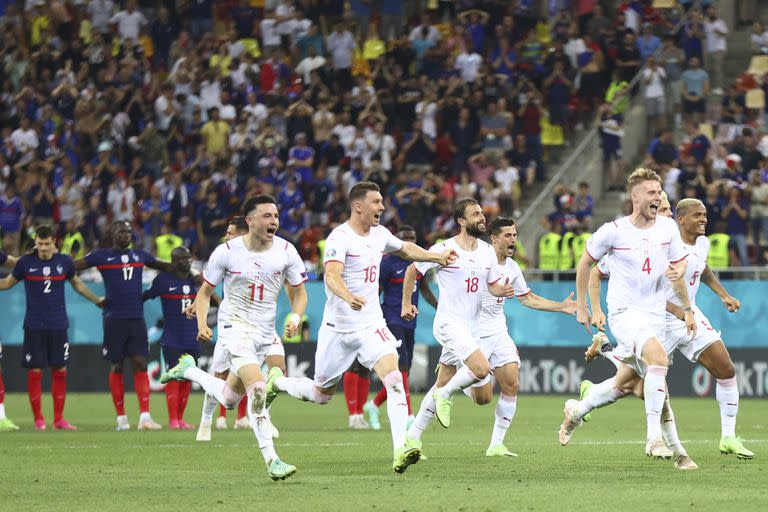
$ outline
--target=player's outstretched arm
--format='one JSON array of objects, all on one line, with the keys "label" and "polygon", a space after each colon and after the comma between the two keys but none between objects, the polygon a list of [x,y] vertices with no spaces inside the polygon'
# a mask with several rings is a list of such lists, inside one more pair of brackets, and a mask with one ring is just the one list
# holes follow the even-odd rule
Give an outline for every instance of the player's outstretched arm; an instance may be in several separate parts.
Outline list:
[{"label": "player's outstretched arm", "polygon": [[93,293],[82,280],[76,275],[69,280],[72,286],[75,291],[86,299],[99,307],[103,307],[105,299],[104,297],[100,297]]},{"label": "player's outstretched arm", "polygon": [[90,268],[95,265],[87,261],[88,255],[85,256],[85,257],[75,260],[74,263],[75,270],[78,271],[84,270]]},{"label": "player's outstretched arm", "polygon": [[350,305],[352,309],[358,311],[362,309],[366,302],[365,298],[357,296],[351,293],[345,284],[342,275],[344,264],[339,261],[328,261],[325,266],[325,273],[324,280],[328,288],[332,293],[346,302]]},{"label": "player's outstretched arm", "polygon": [[560,302],[555,301],[539,296],[532,292],[517,297],[521,304],[529,308],[542,311],[555,312],[560,312],[566,314],[573,315],[576,311],[576,303],[573,299],[573,292],[571,292],[567,298]]},{"label": "player's outstretched arm", "polygon": [[586,251],[582,255],[577,265],[576,282],[577,321],[585,326],[585,327],[591,335],[591,330],[589,326],[590,322],[590,315],[587,303],[587,291],[591,269],[593,261]]},{"label": "player's outstretched arm", "polygon": [[707,264],[701,276],[701,282],[708,286],[712,291],[718,295],[722,302],[729,312],[737,312],[740,308],[740,301],[729,294],[717,277]]},{"label": "player's outstretched arm", "polygon": [[591,270],[589,275],[588,290],[589,303],[590,303],[592,310],[592,315],[591,324],[603,331],[605,330],[606,318],[601,306],[601,299],[600,295],[601,289],[601,281],[604,276],[595,265]]},{"label": "player's outstretched arm", "polygon": [[14,278],[13,275],[9,275],[4,278],[0,280],[0,290],[6,290],[10,289],[16,285],[19,281]]},{"label": "player's outstretched arm", "polygon": [[198,333],[198,342],[205,343],[211,341],[213,332],[207,324],[207,320],[210,304],[210,298],[214,291],[214,287],[209,283],[204,281],[200,289],[198,290],[196,299],[195,314],[197,319]]},{"label": "player's outstretched arm", "polygon": [[164,272],[173,272],[175,267],[169,262],[162,261],[154,258],[150,258],[145,263],[147,267]]},{"label": "player's outstretched arm", "polygon": [[301,326],[301,320],[305,314],[308,301],[308,295],[304,283],[295,287],[286,282],[286,290],[291,306],[291,313],[289,319],[285,325],[285,337],[290,338],[294,337],[298,333]]},{"label": "player's outstretched arm", "polygon": [[2,266],[9,268],[11,268],[15,267],[16,263],[17,263],[19,258],[14,256],[8,255],[6,255],[6,260],[3,264]]},{"label": "player's outstretched arm", "polygon": [[418,310],[416,306],[412,304],[411,297],[417,278],[418,271],[413,263],[407,267],[404,275],[403,282],[401,308],[401,318],[411,321],[418,315]]},{"label": "player's outstretched arm", "polygon": [[413,243],[409,242],[404,242],[402,248],[394,253],[404,259],[410,261],[435,263],[444,266],[452,264],[458,257],[457,253],[451,249],[439,253],[428,251]]}]

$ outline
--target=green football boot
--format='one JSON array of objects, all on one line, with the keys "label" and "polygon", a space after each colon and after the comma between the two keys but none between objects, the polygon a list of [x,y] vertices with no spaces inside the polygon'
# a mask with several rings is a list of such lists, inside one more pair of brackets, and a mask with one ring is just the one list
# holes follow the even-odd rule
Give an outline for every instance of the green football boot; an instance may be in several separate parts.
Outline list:
[{"label": "green football boot", "polygon": [[753,452],[745,448],[743,442],[742,438],[734,436],[722,436],[719,445],[720,452],[725,455],[730,454],[735,454],[737,458],[746,460],[753,459],[755,455]]},{"label": "green football boot", "polygon": [[284,480],[290,477],[296,473],[297,469],[295,466],[285,463],[278,458],[273,460],[269,465],[268,470],[268,475],[275,481],[280,480]]},{"label": "green football boot", "polygon": [[160,381],[164,384],[172,380],[180,381],[185,380],[184,375],[185,370],[196,367],[195,359],[189,354],[183,354],[179,359],[178,364],[161,375]]},{"label": "green football boot", "polygon": [[[580,382],[579,393],[579,401],[583,401],[593,384],[590,380],[584,380]],[[581,418],[584,423],[591,421],[591,411]]]}]

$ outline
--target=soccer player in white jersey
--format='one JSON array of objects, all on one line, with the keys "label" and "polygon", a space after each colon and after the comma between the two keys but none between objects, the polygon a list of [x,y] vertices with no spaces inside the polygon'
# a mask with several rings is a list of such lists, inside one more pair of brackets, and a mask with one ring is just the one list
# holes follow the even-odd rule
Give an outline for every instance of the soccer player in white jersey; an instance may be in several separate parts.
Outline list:
[{"label": "soccer player in white jersey", "polygon": [[[653,453],[658,446],[664,446],[661,429],[661,414],[666,394],[665,380],[668,367],[668,358],[660,340],[664,340],[666,300],[665,289],[666,274],[669,270],[678,276],[671,285],[684,311],[686,330],[695,336],[696,327],[685,284],[682,280],[688,254],[673,220],[657,216],[661,198],[661,180],[656,172],[639,167],[627,180],[627,190],[631,198],[633,209],[630,215],[604,225],[588,240],[586,249],[577,266],[577,320],[589,329],[590,315],[587,306],[587,287],[592,263],[609,253],[612,267],[608,290],[609,325],[619,344],[613,355],[626,364],[618,370],[615,383],[620,390],[625,382],[633,379],[635,375],[645,376],[644,391],[647,426],[646,453]],[[576,409],[578,401],[570,400],[565,403],[564,413],[565,417],[559,431],[559,440],[562,445],[568,445],[574,428],[582,421],[582,411]]]},{"label": "soccer player in white jersey", "polygon": [[[199,299],[195,309],[199,329],[198,339],[202,342],[209,342],[213,333],[206,323],[210,298],[219,282],[224,281],[224,297],[218,312],[218,336],[229,362],[230,372],[226,382],[197,368],[192,357],[185,355],[181,357],[178,364],[161,377],[161,381],[186,379],[198,383],[228,409],[234,408],[245,394],[248,399],[248,415],[270,476],[274,480],[288,478],[296,472],[296,468],[281,461],[275,452],[270,425],[266,418],[266,384],[260,369],[266,357],[282,342],[275,330],[276,300],[285,281],[297,289],[291,298],[291,311],[300,318],[305,313],[307,298],[304,282],[307,278],[303,262],[291,243],[274,235],[279,227],[279,214],[273,197],[266,195],[260,195],[247,199],[243,206],[243,213],[249,226],[249,233],[219,246],[215,249],[203,274],[204,282],[198,293]],[[292,326],[294,330],[298,328],[297,320]]]},{"label": "soccer player in white jersey", "polygon": [[[457,263],[437,269],[436,276],[439,292],[438,306],[433,326],[433,334],[447,356],[464,364],[441,386],[435,387],[424,399],[421,409],[433,411],[439,422],[446,428],[450,426],[451,400],[453,394],[481,381],[489,375],[492,369],[487,356],[481,351],[479,323],[483,292],[487,290],[495,297],[513,297],[516,289],[520,292],[524,291],[519,279],[512,283],[506,282],[493,247],[479,238],[486,232],[486,222],[482,209],[476,200],[469,198],[457,201],[454,211],[454,220],[460,227],[460,234],[434,245],[430,251],[454,250],[459,256]],[[436,265],[422,263],[409,266],[405,274],[403,288],[402,317],[410,321],[418,312],[406,290],[412,290],[418,274],[424,275]],[[421,427],[412,426],[412,431],[417,432]],[[415,443],[421,445],[420,439],[411,439]],[[424,427],[425,415],[419,424]]]},{"label": "soccer player in white jersey", "polygon": [[[495,417],[491,440],[485,456],[518,456],[504,446],[504,439],[516,411],[517,396],[519,388],[519,371],[520,359],[517,347],[509,334],[504,310],[506,298],[493,296],[487,289],[482,291],[481,310],[479,320],[480,349],[488,360],[494,376],[500,387],[500,394],[495,411]],[[574,314],[576,310],[576,304],[571,295],[561,302],[552,301],[534,294],[528,286],[517,263],[512,259],[517,238],[517,230],[513,219],[501,216],[495,218],[489,225],[490,238],[504,282],[511,284],[518,300],[524,305],[533,309]],[[453,377],[460,362],[444,349],[441,355],[436,385],[427,393],[409,433],[410,439],[419,440],[434,416],[434,400],[431,396],[436,388],[442,387]],[[471,398],[480,406],[491,402],[493,395],[493,384],[489,376],[466,390],[471,390]]]},{"label": "soccer player in white jersey", "polygon": [[[701,281],[717,294],[728,311],[737,312],[741,303],[727,292],[707,264],[709,241],[704,235],[707,222],[706,209],[701,201],[694,199],[683,199],[678,204],[676,210],[681,236],[690,253],[688,265],[683,279],[687,284],[689,296],[698,328],[696,337],[692,339],[688,336],[682,319],[683,314],[676,296],[669,290],[667,296],[666,335],[663,344],[670,357],[675,349],[691,361],[701,363],[716,379],[716,398],[719,404],[721,420],[721,437],[718,449],[724,454],[734,454],[741,459],[751,459],[755,454],[745,447],[742,440],[735,435],[735,428],[739,397],[734,367],[727,349],[720,336],[720,332],[713,328],[706,317],[695,304],[695,298]],[[605,318],[599,303],[600,274],[610,274],[610,262],[603,259],[590,276],[590,301],[593,306],[592,324],[600,329],[604,328]],[[667,425],[674,425],[674,416],[669,408],[669,413],[661,415],[665,420],[662,424],[665,443],[676,453],[675,461],[683,451],[676,432],[666,432]],[[601,407],[613,402],[610,396],[598,396],[603,394],[599,390],[595,393],[588,393],[592,408]],[[613,361],[609,353],[604,354],[596,342],[585,353],[588,361],[600,354]],[[629,382],[623,391],[631,392],[632,387],[637,388],[638,376],[635,382]]]},{"label": "soccer player in white jersey", "polygon": [[387,408],[394,450],[393,471],[401,473],[420,459],[420,450],[406,441],[407,407],[401,374],[398,370],[398,359],[395,339],[386,326],[379,302],[378,273],[383,253],[393,253],[411,261],[428,261],[438,265],[451,265],[457,257],[453,250],[447,249],[441,253],[429,252],[412,243],[403,242],[378,223],[384,210],[383,199],[376,184],[371,182],[360,182],[350,189],[349,198],[351,212],[349,220],[332,231],[326,241],[324,259],[327,302],[318,335],[314,379],[284,377],[280,369],[274,368],[269,372],[267,406],[281,390],[300,400],[323,404],[330,402],[342,375],[356,359],[365,367],[376,372],[388,392]]}]

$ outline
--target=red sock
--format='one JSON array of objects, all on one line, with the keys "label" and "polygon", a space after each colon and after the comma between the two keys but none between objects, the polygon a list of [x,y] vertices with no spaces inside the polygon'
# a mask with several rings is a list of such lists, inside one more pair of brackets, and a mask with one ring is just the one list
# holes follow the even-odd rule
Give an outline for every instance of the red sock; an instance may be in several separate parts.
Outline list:
[{"label": "red sock", "polygon": [[4,398],[5,392],[4,383],[2,378],[2,374],[0,371],[0,404],[4,404]]},{"label": "red sock", "polygon": [[139,408],[141,413],[149,413],[149,383],[147,371],[134,372],[134,385],[139,403]]},{"label": "red sock", "polygon": [[247,411],[247,396],[244,396],[241,400],[238,405],[237,414],[237,420],[238,420],[246,416],[247,414],[246,409]]},{"label": "red sock", "polygon": [[358,383],[357,410],[357,414],[363,414],[363,407],[367,401],[370,388],[370,377],[366,377],[358,376]]},{"label": "red sock", "polygon": [[42,371],[33,371],[29,370],[27,377],[27,385],[30,404],[32,409],[35,421],[44,420],[41,410],[42,380]]},{"label": "red sock", "polygon": [[220,405],[219,412],[219,417],[222,417],[226,418],[226,413],[227,409],[222,405]]},{"label": "red sock", "polygon": [[378,392],[373,401],[374,405],[377,407],[379,407],[386,401],[387,397],[387,392],[386,387],[382,385],[381,389]]},{"label": "red sock", "polygon": [[115,409],[118,416],[125,416],[124,401],[124,382],[123,373],[117,373],[111,371],[109,375],[109,384]]},{"label": "red sock", "polygon": [[57,422],[63,419],[63,413],[66,397],[66,389],[67,369],[61,369],[59,370],[52,370],[52,380],[51,391],[53,400],[54,414],[54,422]]},{"label": "red sock", "polygon": [[169,421],[171,423],[177,422],[179,419],[178,413],[180,396],[180,381],[171,381],[166,384],[165,389],[166,399],[168,411]]},{"label": "red sock", "polygon": [[408,380],[408,371],[401,371],[403,382],[403,386],[406,397],[406,400],[408,408],[408,415],[412,415],[411,403],[410,396]]},{"label": "red sock", "polygon": [[343,377],[343,386],[344,394],[350,416],[356,414],[358,397],[357,398],[358,391],[357,380],[359,377],[355,372],[347,371]]},{"label": "red sock", "polygon": [[191,382],[187,381],[176,381],[179,387],[178,417],[179,420],[183,420],[184,412],[187,404],[191,389]]}]

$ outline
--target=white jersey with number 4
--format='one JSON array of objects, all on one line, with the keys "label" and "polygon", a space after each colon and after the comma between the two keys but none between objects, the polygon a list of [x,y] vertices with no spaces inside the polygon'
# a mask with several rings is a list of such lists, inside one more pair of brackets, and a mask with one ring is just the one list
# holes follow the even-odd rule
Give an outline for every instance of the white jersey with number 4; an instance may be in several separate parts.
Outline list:
[{"label": "white jersey with number 4", "polygon": [[610,256],[610,274],[607,297],[609,316],[627,309],[633,309],[663,318],[666,310],[666,269],[669,263],[675,263],[685,259],[688,253],[679,233],[676,223],[667,217],[657,217],[653,225],[645,229],[639,229],[630,222],[629,217],[624,217],[616,221],[607,223],[600,227],[587,242],[586,247],[587,254],[597,262],[606,254]]},{"label": "white jersey with number 4", "polygon": [[204,280],[214,287],[224,280],[224,297],[218,311],[218,322],[249,327],[270,335],[274,334],[277,303],[277,298],[286,280],[293,286],[299,286],[307,280],[305,267],[294,246],[290,242],[275,236],[271,248],[262,252],[251,251],[244,245],[244,237],[239,237],[218,246],[213,252],[203,273]]},{"label": "white jersey with number 4", "polygon": [[352,294],[364,298],[366,302],[360,311],[353,310],[349,304],[331,292],[326,283],[325,290],[327,298],[322,322],[333,330],[340,332],[353,332],[367,328],[384,321],[379,301],[379,274],[381,261],[383,254],[399,251],[403,246],[403,242],[390,233],[388,229],[380,225],[371,228],[366,237],[356,234],[347,222],[332,230],[325,243],[324,264],[334,261],[344,264],[342,278],[345,285]]},{"label": "white jersey with number 4", "polygon": [[[497,297],[491,294],[488,290],[486,286],[482,294],[482,300],[480,317],[479,322],[479,336],[485,337],[507,332],[508,331],[504,309],[506,301],[506,297]],[[516,296],[521,297],[531,292],[519,266],[513,259],[507,258],[504,264],[499,264],[498,267],[502,276],[501,278],[503,283],[512,285]]]},{"label": "white jersey with number 4", "polygon": [[423,275],[433,268],[438,267],[436,276],[439,292],[438,306],[434,322],[435,329],[444,324],[459,323],[472,333],[476,333],[478,325],[483,293],[487,291],[487,285],[498,281],[503,277],[492,245],[479,239],[477,248],[473,251],[466,251],[460,248],[454,237],[432,246],[429,251],[441,253],[452,248],[458,255],[458,259],[451,265],[440,268],[436,263],[422,262],[416,263],[416,269]]}]

